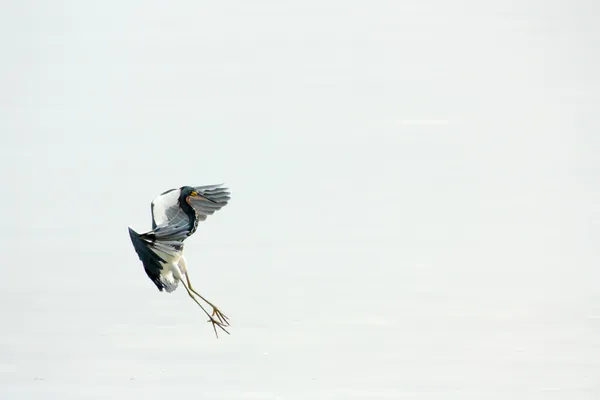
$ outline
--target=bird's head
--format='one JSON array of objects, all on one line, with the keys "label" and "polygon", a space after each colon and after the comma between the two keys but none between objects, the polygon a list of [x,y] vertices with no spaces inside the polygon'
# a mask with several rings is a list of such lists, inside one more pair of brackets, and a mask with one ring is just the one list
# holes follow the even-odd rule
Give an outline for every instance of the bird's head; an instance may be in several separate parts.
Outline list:
[{"label": "bird's head", "polygon": [[180,195],[181,199],[187,200],[188,198],[192,198],[202,200],[206,200],[210,202],[215,203],[215,201],[205,196],[199,191],[197,190],[193,187],[188,186],[184,186],[179,190],[181,190],[181,194]]}]

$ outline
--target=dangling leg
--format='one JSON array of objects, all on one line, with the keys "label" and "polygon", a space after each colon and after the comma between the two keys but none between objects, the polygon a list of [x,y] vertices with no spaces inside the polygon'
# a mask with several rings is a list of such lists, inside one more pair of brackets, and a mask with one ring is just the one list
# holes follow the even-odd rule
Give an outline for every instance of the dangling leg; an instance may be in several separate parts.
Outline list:
[{"label": "dangling leg", "polygon": [[216,328],[217,326],[221,329],[228,334],[230,333],[224,328],[223,323],[214,319],[206,310],[197,300],[193,295],[189,288],[188,287],[183,281],[184,280],[180,280],[182,284],[188,293],[188,294],[200,307],[209,318],[208,322],[211,322],[216,336],[218,339],[218,334]]},{"label": "dangling leg", "polygon": [[216,316],[223,325],[229,326],[228,317],[223,314],[216,306],[194,290],[192,286],[190,281],[189,276],[187,269],[187,265],[184,256],[182,255],[179,260],[178,265],[181,270],[185,275],[185,276],[189,289],[190,290],[201,299],[207,303],[213,309],[212,316]]}]

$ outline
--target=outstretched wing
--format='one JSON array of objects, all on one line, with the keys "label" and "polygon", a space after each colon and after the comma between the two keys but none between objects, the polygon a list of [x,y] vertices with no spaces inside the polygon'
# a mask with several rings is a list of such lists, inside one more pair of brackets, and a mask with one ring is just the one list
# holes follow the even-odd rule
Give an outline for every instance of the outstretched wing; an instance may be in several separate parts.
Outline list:
[{"label": "outstretched wing", "polygon": [[151,204],[152,224],[152,229],[154,229],[158,226],[169,224],[174,224],[185,223],[190,224],[190,217],[182,210],[179,201],[181,189],[171,189],[161,194],[154,198]]},{"label": "outstretched wing", "polygon": [[158,288],[161,291],[166,288],[170,292],[169,283],[161,279],[161,272],[164,264],[178,258],[183,248],[183,241],[187,235],[187,229],[182,229],[171,226],[165,226],[145,233],[139,234],[129,227],[130,237],[135,250],[143,264],[146,273]]},{"label": "outstretched wing", "polygon": [[196,230],[197,226],[200,221],[205,221],[207,217],[227,205],[230,198],[230,193],[227,188],[222,187],[222,183],[217,185],[211,185],[194,187],[194,190],[201,196],[189,196],[187,199],[188,204],[193,208],[196,214],[192,230],[189,235],[193,234]]}]

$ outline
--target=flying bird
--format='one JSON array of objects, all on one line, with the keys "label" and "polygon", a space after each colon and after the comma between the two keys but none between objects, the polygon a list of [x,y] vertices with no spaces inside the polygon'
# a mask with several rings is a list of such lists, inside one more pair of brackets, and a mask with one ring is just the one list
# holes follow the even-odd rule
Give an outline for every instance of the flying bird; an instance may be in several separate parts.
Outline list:
[{"label": "flying bird", "polygon": [[[179,282],[185,288],[188,294],[200,307],[208,317],[218,338],[217,327],[229,334],[226,328],[229,324],[228,318],[212,303],[199,294],[192,286],[190,280],[184,255],[184,241],[196,231],[199,223],[226,205],[230,199],[230,192],[220,184],[203,186],[184,186],[177,189],[168,190],[158,196],[151,202],[152,230],[139,234],[129,226],[129,234],[134,248],[144,267],[146,273],[159,290],[170,293],[177,289]],[[199,301],[198,298],[212,307],[212,313],[208,312]]]}]

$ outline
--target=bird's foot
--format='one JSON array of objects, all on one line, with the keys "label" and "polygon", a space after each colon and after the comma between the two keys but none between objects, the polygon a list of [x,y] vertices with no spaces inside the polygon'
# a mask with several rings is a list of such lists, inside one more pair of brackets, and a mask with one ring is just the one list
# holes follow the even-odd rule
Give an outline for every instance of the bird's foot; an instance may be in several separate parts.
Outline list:
[{"label": "bird's foot", "polygon": [[230,325],[228,317],[223,314],[219,309],[214,306],[210,305],[213,307],[212,317],[216,317],[219,321],[221,325],[226,326],[230,326]]},{"label": "bird's foot", "polygon": [[210,319],[206,322],[211,322],[216,336],[218,339],[218,334],[217,327],[224,331],[225,333],[229,334],[229,332],[225,329],[224,324],[217,320],[212,317],[210,317]]}]

